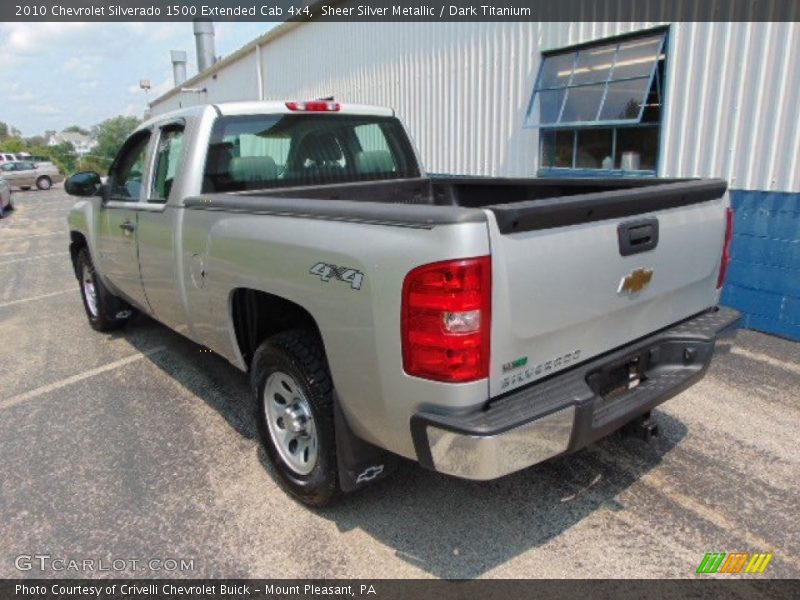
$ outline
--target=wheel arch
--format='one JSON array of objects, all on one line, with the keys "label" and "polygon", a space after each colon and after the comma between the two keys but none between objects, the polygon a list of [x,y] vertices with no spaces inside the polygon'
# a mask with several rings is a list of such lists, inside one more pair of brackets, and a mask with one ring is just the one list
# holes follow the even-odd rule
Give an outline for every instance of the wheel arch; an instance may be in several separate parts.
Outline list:
[{"label": "wheel arch", "polygon": [[70,233],[70,241],[69,250],[74,272],[77,278],[79,278],[79,274],[77,270],[77,261],[78,255],[81,249],[85,248],[88,250],[89,246],[87,238],[79,231],[71,230]]},{"label": "wheel arch", "polygon": [[237,288],[231,291],[229,303],[231,323],[236,345],[244,365],[249,372],[255,351],[266,338],[290,329],[303,328],[313,330],[322,342],[324,350],[324,340],[317,321],[307,309],[299,304],[283,297],[260,290],[249,288]]}]

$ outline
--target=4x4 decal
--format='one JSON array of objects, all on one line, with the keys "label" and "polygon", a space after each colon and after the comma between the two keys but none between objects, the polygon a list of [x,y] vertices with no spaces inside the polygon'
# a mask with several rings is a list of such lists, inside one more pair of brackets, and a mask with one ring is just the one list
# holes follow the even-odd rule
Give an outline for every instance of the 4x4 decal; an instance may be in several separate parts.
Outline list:
[{"label": "4x4 decal", "polygon": [[349,283],[352,289],[360,290],[365,276],[362,272],[351,268],[320,262],[311,267],[309,273],[317,276],[324,282],[328,282],[332,279],[336,279],[346,283]]}]

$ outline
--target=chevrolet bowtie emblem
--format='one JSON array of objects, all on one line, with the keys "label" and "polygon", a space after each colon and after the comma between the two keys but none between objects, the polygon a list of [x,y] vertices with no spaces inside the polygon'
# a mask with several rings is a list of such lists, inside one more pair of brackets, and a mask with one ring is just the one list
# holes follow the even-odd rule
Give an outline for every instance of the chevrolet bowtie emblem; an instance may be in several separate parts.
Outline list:
[{"label": "chevrolet bowtie emblem", "polygon": [[623,278],[620,282],[617,292],[631,294],[637,293],[644,289],[650,282],[653,276],[653,269],[637,268]]}]

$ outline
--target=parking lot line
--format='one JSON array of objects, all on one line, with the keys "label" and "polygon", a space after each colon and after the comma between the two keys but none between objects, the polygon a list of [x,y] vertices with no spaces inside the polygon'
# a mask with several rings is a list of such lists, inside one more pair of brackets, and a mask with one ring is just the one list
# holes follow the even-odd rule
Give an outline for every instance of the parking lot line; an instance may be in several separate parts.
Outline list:
[{"label": "parking lot line", "polygon": [[158,346],[146,351],[129,356],[63,379],[11,397],[0,401],[0,410],[9,408],[34,399],[42,395],[92,377],[133,363],[165,350],[165,346]]},{"label": "parking lot line", "polygon": [[0,267],[13,263],[23,262],[45,258],[57,256],[61,256],[63,257],[67,255],[65,252],[59,252],[55,253],[50,253],[33,256],[24,258],[16,259],[5,260],[0,263]]},{"label": "parking lot line", "polygon": [[[734,532],[743,539],[749,548],[757,549],[765,552],[774,548],[778,545],[751,532],[737,523],[726,518],[720,511],[708,506],[697,500],[679,492],[665,479],[652,471],[643,475],[640,481],[646,486],[650,486],[662,493],[678,505],[712,524],[721,530]],[[788,554],[780,556],[783,560],[796,568],[800,569],[800,561]]]},{"label": "parking lot line", "polygon": [[3,303],[0,303],[0,309],[7,307],[34,301],[68,293],[71,293],[79,291],[75,287],[71,287],[71,288],[49,293],[26,298],[11,301]]},{"label": "parking lot line", "polygon": [[762,353],[753,352],[741,347],[735,346],[731,349],[731,353],[753,360],[766,363],[772,366],[792,372],[796,374],[800,375],[800,366],[787,361],[783,361]]},{"label": "parking lot line", "polygon": [[29,217],[23,218],[20,214],[20,218],[16,218],[8,224],[11,225],[24,225],[30,223],[36,222],[51,221],[62,221],[66,223],[65,216],[62,212],[62,215],[56,216],[34,217],[33,215]]},{"label": "parking lot line", "polygon": [[[18,240],[22,240],[31,238],[51,236],[58,235],[62,235],[66,236],[66,230],[61,230],[48,233],[32,234],[28,235],[24,234],[20,235],[12,235],[2,241]],[[7,233],[11,231],[13,230],[8,230]]]},{"label": "parking lot line", "polygon": [[[701,501],[679,492],[674,484],[653,469],[640,477],[638,481],[640,485],[644,485],[663,495],[685,510],[710,523],[721,530],[735,532],[752,548],[763,549],[771,549],[775,547],[775,543],[753,533],[746,528],[731,520],[715,507],[707,505]],[[634,463],[628,456],[620,454],[612,454],[602,448],[596,448],[603,461],[609,464],[617,463],[626,465],[632,472],[636,467]],[[800,560],[793,556],[788,555],[781,558],[796,568],[800,568]]]}]

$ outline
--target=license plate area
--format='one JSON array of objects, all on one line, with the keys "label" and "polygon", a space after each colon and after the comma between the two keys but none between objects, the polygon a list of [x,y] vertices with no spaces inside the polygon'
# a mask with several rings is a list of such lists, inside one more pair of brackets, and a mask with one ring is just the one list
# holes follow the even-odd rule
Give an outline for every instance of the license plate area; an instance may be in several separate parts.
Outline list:
[{"label": "license plate area", "polygon": [[605,400],[617,398],[631,391],[647,380],[648,353],[638,353],[612,362],[591,373],[587,377],[587,383],[594,392]]}]

